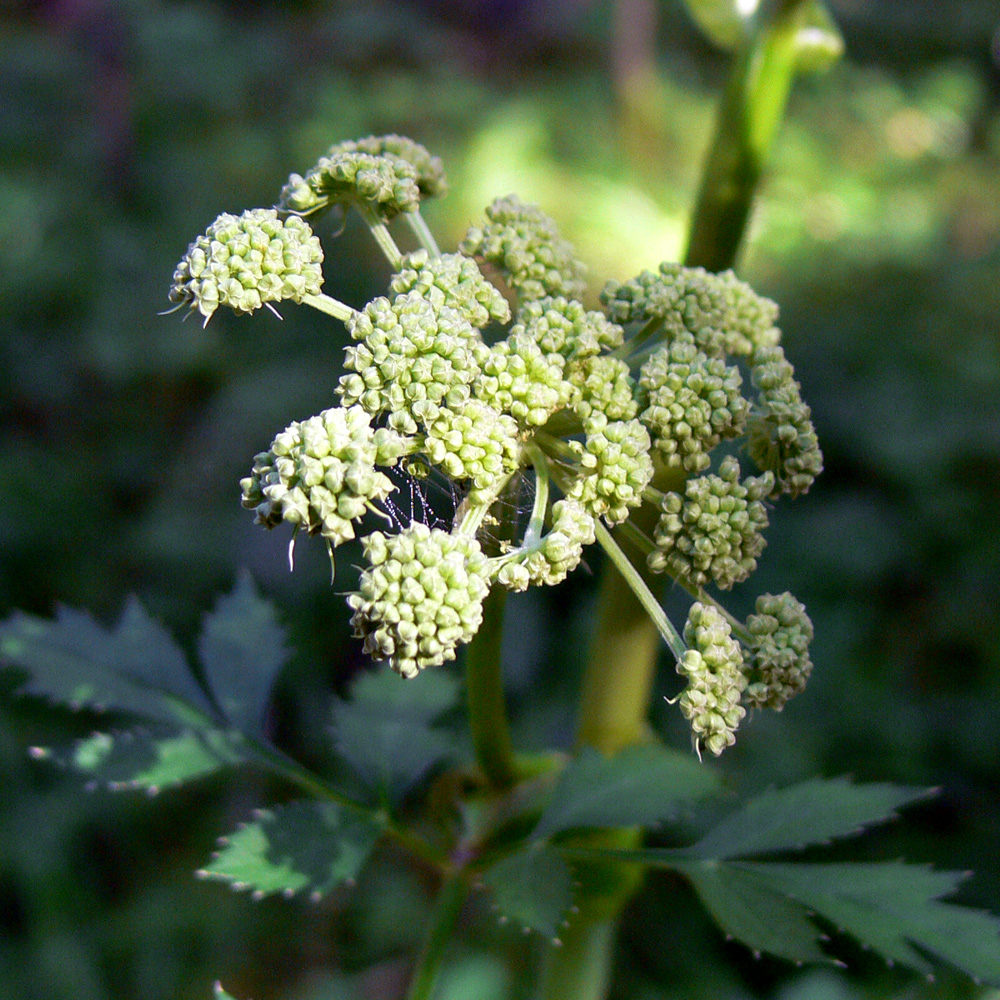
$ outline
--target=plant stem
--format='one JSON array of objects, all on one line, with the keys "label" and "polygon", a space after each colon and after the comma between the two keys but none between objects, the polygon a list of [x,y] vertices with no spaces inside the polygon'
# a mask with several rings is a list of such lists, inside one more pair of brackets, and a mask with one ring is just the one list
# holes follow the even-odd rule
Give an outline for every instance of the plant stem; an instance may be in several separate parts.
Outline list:
[{"label": "plant stem", "polygon": [[606,995],[611,973],[611,961],[614,951],[614,939],[617,926],[617,920],[587,921],[577,917],[561,935],[562,946],[551,948],[545,967],[540,992],[541,997],[559,1000],[602,1000]]},{"label": "plant stem", "polygon": [[435,257],[440,256],[440,251],[435,238],[419,210],[403,213],[405,220],[423,248],[427,250],[430,255]]},{"label": "plant stem", "polygon": [[497,790],[508,789],[514,782],[516,774],[502,682],[501,663],[501,639],[506,590],[501,586],[495,585],[484,602],[482,626],[468,648],[466,659],[466,679],[470,727],[477,761],[488,783]]},{"label": "plant stem", "polygon": [[405,1000],[428,1000],[432,997],[447,948],[452,936],[456,922],[468,893],[468,888],[460,870],[449,872],[440,889],[430,923],[430,929],[420,955]]},{"label": "plant stem", "polygon": [[394,271],[399,272],[402,260],[402,254],[382,219],[375,210],[367,202],[355,200],[355,205]]},{"label": "plant stem", "polygon": [[321,293],[317,295],[307,294],[302,297],[302,302],[324,313],[342,321],[347,322],[355,313],[354,309],[325,294]]},{"label": "plant stem", "polygon": [[761,8],[753,33],[739,53],[723,95],[717,118],[716,132],[703,175],[685,260],[687,266],[702,266],[713,272],[733,266],[738,254],[753,199],[784,113],[796,68],[799,36],[807,6],[806,0],[779,0]]}]

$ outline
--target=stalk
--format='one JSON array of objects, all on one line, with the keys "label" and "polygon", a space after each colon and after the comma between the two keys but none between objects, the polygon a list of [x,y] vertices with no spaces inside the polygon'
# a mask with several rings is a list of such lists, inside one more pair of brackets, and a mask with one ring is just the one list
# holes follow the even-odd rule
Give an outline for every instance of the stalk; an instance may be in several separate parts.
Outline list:
[{"label": "stalk", "polygon": [[[717,271],[733,265],[740,249],[753,197],[785,109],[795,69],[795,41],[805,6],[804,0],[779,0],[758,16],[752,33],[735,60],[718,115],[716,135],[706,165],[694,215],[685,264]],[[577,742],[612,754],[644,738],[652,684],[660,649],[660,634],[623,575],[606,568],[601,583],[596,611],[597,623],[581,692]],[[581,911],[563,937],[564,947],[550,954],[540,993],[542,1000],[598,1000],[607,994],[618,917],[637,885],[636,879],[627,879],[599,894],[582,893]],[[610,842],[617,835],[619,842],[640,839],[636,830],[608,831],[604,835]]]},{"label": "stalk", "polygon": [[429,1000],[433,995],[446,951],[452,937],[457,920],[468,893],[468,888],[460,870],[449,874],[442,885],[431,918],[431,924],[405,1000]]}]

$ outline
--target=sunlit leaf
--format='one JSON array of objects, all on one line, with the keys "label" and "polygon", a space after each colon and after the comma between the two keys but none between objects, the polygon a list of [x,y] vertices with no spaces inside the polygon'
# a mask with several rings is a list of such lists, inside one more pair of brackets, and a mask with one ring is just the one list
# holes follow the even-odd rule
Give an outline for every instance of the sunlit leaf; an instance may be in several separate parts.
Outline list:
[{"label": "sunlit leaf", "polygon": [[226,717],[240,730],[254,736],[261,735],[265,708],[275,679],[287,659],[284,631],[278,623],[273,605],[261,598],[248,574],[240,574],[234,591],[219,600],[213,613],[206,616],[203,632],[198,641],[198,649],[208,683]]},{"label": "sunlit leaf", "polygon": [[313,801],[300,801],[269,811],[261,811],[255,819],[220,841],[221,850],[198,874],[202,877],[219,879],[261,895],[279,892],[288,895],[304,891],[317,898],[341,885],[353,882],[383,829],[372,815],[348,810],[334,803]]},{"label": "sunlit leaf", "polygon": [[806,6],[805,19],[796,36],[796,66],[799,71],[805,73],[816,73],[826,71],[843,56],[845,49],[844,39],[835,21],[823,0],[814,0]]},{"label": "sunlit leaf", "polygon": [[719,859],[769,852],[795,849],[858,833],[865,826],[892,818],[896,809],[926,796],[930,791],[889,784],[852,785],[847,778],[826,779],[814,778],[782,790],[769,790],[749,800],[743,807],[714,826],[703,839],[685,852],[696,857]]},{"label": "sunlit leaf", "polygon": [[431,723],[454,705],[458,695],[458,682],[445,672],[425,672],[410,682],[389,671],[361,675],[352,687],[350,700],[337,702],[332,710],[337,749],[366,785],[394,801],[425,776],[428,771],[454,751],[455,738],[449,730],[432,727]]},{"label": "sunlit leaf", "polygon": [[231,734],[218,730],[205,729],[168,736],[155,736],[145,729],[113,734],[99,733],[77,743],[69,762],[74,769],[88,776],[93,783],[113,790],[144,789],[150,792],[206,776],[224,766],[237,763],[244,759],[237,740]]},{"label": "sunlit leaf", "polygon": [[183,720],[190,724],[207,723],[212,710],[205,695],[193,677],[182,652],[162,626],[150,618],[136,599],[130,599],[117,626],[106,630],[85,613],[62,607],[53,621],[18,612],[0,626],[0,660],[28,672],[29,676],[20,689],[25,694],[40,696],[75,707],[131,712],[172,724]]},{"label": "sunlit leaf", "polygon": [[492,892],[501,920],[510,920],[525,929],[536,931],[549,937],[556,937],[573,901],[573,877],[568,865],[554,849],[546,846],[527,849],[504,858],[486,872],[482,881]]},{"label": "sunlit leaf", "polygon": [[701,861],[677,865],[678,870],[689,878],[703,904],[723,931],[756,952],[765,952],[796,962],[830,960],[817,946],[818,930],[810,921],[805,907],[757,876],[753,870],[712,862]]},{"label": "sunlit leaf", "polygon": [[716,773],[691,756],[663,747],[652,745],[629,747],[610,759],[590,748],[584,748],[564,771],[534,832],[536,838],[548,837],[574,827],[612,827],[645,825],[672,818],[683,803],[718,790],[719,784]]}]

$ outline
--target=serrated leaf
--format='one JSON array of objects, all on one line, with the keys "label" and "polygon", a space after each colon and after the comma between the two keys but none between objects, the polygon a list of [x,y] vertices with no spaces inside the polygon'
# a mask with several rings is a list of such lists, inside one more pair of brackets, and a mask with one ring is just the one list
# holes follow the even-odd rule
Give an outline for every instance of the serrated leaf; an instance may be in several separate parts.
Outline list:
[{"label": "serrated leaf", "polygon": [[591,748],[585,748],[565,769],[532,836],[536,838],[548,837],[575,827],[607,827],[640,826],[672,818],[682,803],[718,790],[719,782],[715,773],[687,754],[682,754],[664,747],[650,745],[629,747],[610,759]]},{"label": "serrated leaf", "polygon": [[260,895],[280,892],[289,895],[304,890],[317,897],[355,879],[381,832],[382,826],[370,815],[357,813],[330,802],[300,801],[269,811],[262,811],[255,821],[244,826],[220,842],[222,849],[198,875],[224,880],[241,889],[249,889]]},{"label": "serrated leaf", "polygon": [[502,918],[515,922],[522,928],[536,931],[548,937],[557,937],[561,925],[573,901],[573,878],[567,862],[552,848],[535,846],[502,859],[485,873],[482,881],[492,891],[495,903]]},{"label": "serrated leaf", "polygon": [[208,721],[213,709],[190,671],[181,650],[164,629],[132,597],[116,627],[105,630],[87,614],[61,607],[53,621],[18,612],[0,626],[0,659],[30,673],[20,691],[77,707],[130,712],[167,723]]},{"label": "serrated leaf", "polygon": [[142,729],[110,735],[99,733],[77,743],[69,762],[74,769],[87,775],[94,784],[106,787],[113,791],[139,789],[154,793],[165,787],[206,776],[224,766],[241,762],[244,758],[238,743],[231,734],[217,730],[188,731],[169,736],[157,736]]},{"label": "serrated leaf", "polygon": [[387,670],[363,675],[353,684],[350,701],[337,701],[332,712],[337,749],[367,786],[378,791],[391,801],[396,801],[431,769],[454,751],[455,739],[451,732],[430,726],[433,721],[456,704],[459,682],[444,672],[426,672],[407,682]]},{"label": "serrated leaf", "polygon": [[826,779],[814,778],[782,790],[769,790],[749,800],[744,807],[721,821],[699,842],[683,853],[701,858],[723,859],[777,851],[792,850],[857,833],[865,826],[891,819],[895,809],[926,796],[931,791],[889,784],[854,785],[846,778]]},{"label": "serrated leaf", "polygon": [[275,678],[288,659],[284,631],[278,623],[274,605],[260,597],[249,575],[242,572],[232,593],[219,599],[214,612],[206,616],[203,631],[198,641],[198,649],[208,684],[225,716],[240,730],[252,736],[262,736],[264,712]]},{"label": "serrated leaf", "polygon": [[927,974],[933,969],[913,944],[962,970],[970,976],[995,986],[1000,985],[1000,921],[990,915],[939,901],[938,897],[954,891],[963,876],[954,872],[935,872],[927,867],[896,862],[881,863],[788,864],[774,863],[737,863],[730,867],[753,871],[755,877],[805,905],[888,960]]},{"label": "serrated leaf", "polygon": [[829,960],[816,944],[819,934],[815,925],[810,922],[806,908],[749,871],[730,865],[707,861],[676,864],[675,868],[689,878],[703,904],[723,931],[748,947],[756,953],[765,952],[796,962]]}]

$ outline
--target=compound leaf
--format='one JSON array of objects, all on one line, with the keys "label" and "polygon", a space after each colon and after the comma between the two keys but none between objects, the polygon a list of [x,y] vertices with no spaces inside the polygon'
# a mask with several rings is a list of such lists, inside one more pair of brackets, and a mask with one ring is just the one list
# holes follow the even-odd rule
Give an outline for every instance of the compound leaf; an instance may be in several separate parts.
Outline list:
[{"label": "compound leaf", "polygon": [[226,765],[238,763],[245,759],[238,741],[231,734],[219,730],[185,731],[177,735],[157,736],[145,730],[136,730],[112,734],[98,733],[77,743],[68,762],[74,769],[88,776],[93,785],[106,787],[112,791],[142,789],[154,794],[164,787],[173,786],[208,775]]},{"label": "compound leaf", "polygon": [[699,842],[683,853],[701,858],[723,859],[769,852],[798,849],[860,832],[864,826],[892,818],[895,809],[928,795],[929,790],[886,784],[853,785],[847,778],[826,779],[814,778],[782,790],[769,790],[749,800],[741,809],[722,820]]},{"label": "compound leaf", "polygon": [[30,674],[20,689],[25,694],[40,696],[74,707],[130,712],[168,723],[207,724],[213,710],[189,669],[182,652],[163,627],[153,620],[134,598],[130,599],[117,626],[106,630],[85,613],[61,607],[53,621],[18,612],[0,625],[0,659]]},{"label": "compound leaf", "polygon": [[496,907],[503,921],[510,920],[519,924],[523,929],[536,931],[549,937],[555,938],[573,902],[573,876],[567,863],[556,850],[547,846],[535,845],[504,858],[488,870],[483,877],[483,883],[492,891]]},{"label": "compound leaf", "polygon": [[610,759],[591,748],[586,748],[566,767],[534,831],[534,838],[549,837],[574,827],[613,827],[646,825],[674,817],[683,802],[712,793],[720,787],[716,774],[689,755],[654,745],[629,747]]},{"label": "compound leaf", "polygon": [[204,628],[198,642],[199,653],[208,684],[225,716],[240,730],[254,736],[262,736],[264,712],[275,678],[287,660],[284,631],[278,623],[274,605],[260,597],[249,575],[242,572],[232,593],[220,598],[214,611],[206,616]]},{"label": "compound leaf", "polygon": [[259,811],[254,821],[241,827],[228,837],[220,840],[221,849],[207,866],[198,872],[200,877],[224,880],[239,889],[250,889],[258,896],[279,892],[288,896],[305,890],[315,899],[341,885],[353,883],[383,829],[372,815],[350,811],[334,803],[315,801],[298,801],[271,811]]},{"label": "compound leaf", "polygon": [[754,871],[709,861],[678,864],[676,868],[689,878],[704,906],[726,934],[740,941],[756,953],[765,952],[796,962],[830,960],[817,946],[818,930],[810,921],[805,907],[757,876]]},{"label": "compound leaf", "polygon": [[425,672],[412,681],[403,681],[394,673],[382,671],[363,675],[353,684],[350,700],[335,702],[333,718],[337,749],[367,786],[383,794],[391,801],[396,801],[438,763],[455,751],[455,738],[449,730],[431,727],[432,722],[455,705],[458,695],[458,681],[444,672]]},{"label": "compound leaf", "polygon": [[753,871],[757,878],[802,903],[837,927],[889,960],[929,975],[933,968],[913,945],[951,964],[976,979],[1000,986],[1000,920],[987,914],[939,901],[938,897],[953,892],[964,875],[953,872],[935,872],[928,867],[895,862],[880,863],[783,864],[779,863],[741,863],[729,867]]}]

